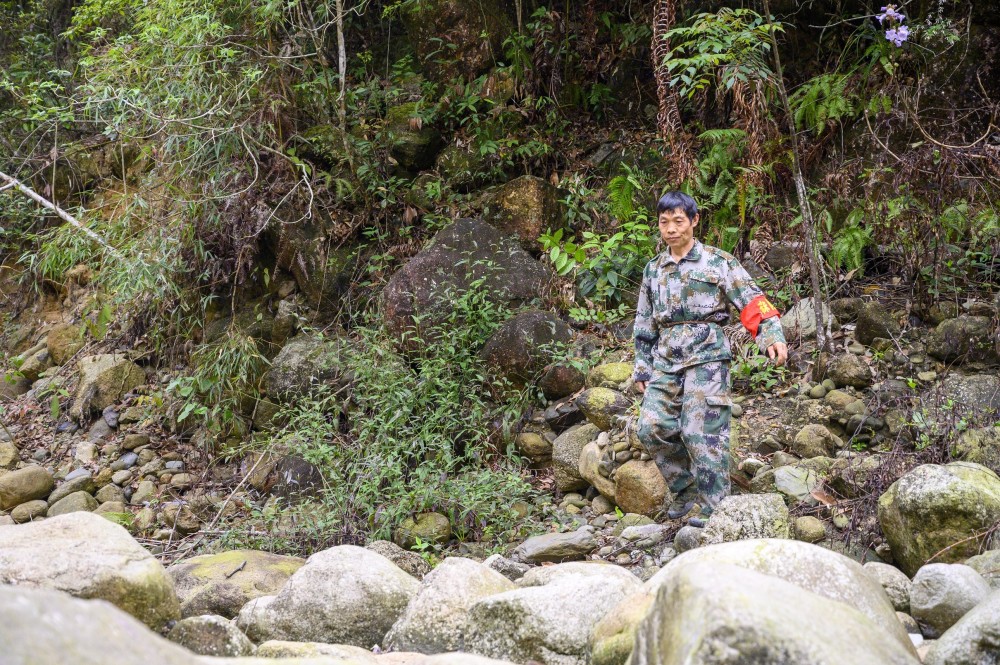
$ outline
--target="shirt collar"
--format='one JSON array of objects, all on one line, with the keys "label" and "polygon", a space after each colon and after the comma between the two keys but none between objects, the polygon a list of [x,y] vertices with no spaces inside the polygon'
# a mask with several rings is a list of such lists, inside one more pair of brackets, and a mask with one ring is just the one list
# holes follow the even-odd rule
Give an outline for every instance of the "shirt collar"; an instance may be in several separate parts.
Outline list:
[{"label": "shirt collar", "polygon": [[702,243],[696,239],[692,247],[686,255],[679,261],[674,260],[668,247],[663,253],[663,259],[661,264],[678,264],[684,261],[698,262],[702,257]]}]

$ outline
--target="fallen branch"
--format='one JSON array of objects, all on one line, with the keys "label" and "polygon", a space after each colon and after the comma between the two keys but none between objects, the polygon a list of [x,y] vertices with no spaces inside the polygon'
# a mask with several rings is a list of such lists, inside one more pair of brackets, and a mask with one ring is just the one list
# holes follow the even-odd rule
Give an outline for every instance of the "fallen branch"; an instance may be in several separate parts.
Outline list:
[{"label": "fallen branch", "polygon": [[0,171],[0,179],[6,183],[0,190],[1,191],[12,187],[17,189],[42,206],[53,211],[63,220],[80,230],[91,239],[106,249],[114,258],[123,259],[123,255],[100,236],[92,230],[88,228],[76,218],[61,208],[15,178]]}]

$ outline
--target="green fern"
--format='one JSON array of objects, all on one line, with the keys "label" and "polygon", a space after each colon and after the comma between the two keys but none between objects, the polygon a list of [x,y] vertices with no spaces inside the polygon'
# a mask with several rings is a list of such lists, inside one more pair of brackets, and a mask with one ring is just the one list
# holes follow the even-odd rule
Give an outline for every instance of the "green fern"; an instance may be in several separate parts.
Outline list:
[{"label": "green fern", "polygon": [[859,112],[858,97],[848,89],[852,79],[849,75],[833,73],[820,75],[809,80],[790,97],[796,125],[801,128],[813,131],[817,135],[822,133],[828,126],[839,122],[843,119],[855,116]]},{"label": "green fern", "polygon": [[859,225],[863,215],[863,210],[855,209],[848,216],[844,227],[837,233],[832,246],[831,257],[834,265],[850,270],[860,270],[863,265],[863,251],[872,243],[872,235],[870,230]]},{"label": "green fern", "polygon": [[610,180],[607,186],[608,206],[611,214],[620,221],[630,220],[636,211],[635,198],[638,189],[633,181],[626,175],[619,175]]}]

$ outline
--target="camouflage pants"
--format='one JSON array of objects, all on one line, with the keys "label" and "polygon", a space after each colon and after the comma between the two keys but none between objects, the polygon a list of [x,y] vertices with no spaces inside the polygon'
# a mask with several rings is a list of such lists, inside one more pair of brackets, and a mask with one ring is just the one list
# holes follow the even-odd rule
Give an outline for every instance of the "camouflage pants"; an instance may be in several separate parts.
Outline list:
[{"label": "camouflage pants", "polygon": [[731,406],[729,362],[709,362],[688,368],[677,374],[655,372],[645,391],[639,418],[637,435],[657,465],[674,496],[688,489],[695,489],[704,508],[709,512],[730,492],[729,459]]}]

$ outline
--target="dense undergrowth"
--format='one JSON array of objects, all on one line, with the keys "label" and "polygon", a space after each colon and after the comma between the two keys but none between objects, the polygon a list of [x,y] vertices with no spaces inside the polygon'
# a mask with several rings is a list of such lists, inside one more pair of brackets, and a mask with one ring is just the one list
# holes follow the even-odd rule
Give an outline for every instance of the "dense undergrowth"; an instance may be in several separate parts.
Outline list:
[{"label": "dense undergrowth", "polygon": [[[295,315],[304,330],[343,325],[360,344],[350,360],[357,378],[350,393],[334,392],[295,404],[277,441],[327,470],[315,524],[319,539],[386,535],[407,513],[434,508],[450,515],[459,537],[498,540],[517,526],[509,505],[529,492],[503,429],[524,399],[508,401],[489,388],[475,353],[505,314],[470,293],[455,295],[456,317],[448,343],[428,341],[415,365],[400,363],[380,334],[377,295],[386,280],[438,230],[456,217],[483,213],[483,189],[529,173],[558,186],[565,224],[542,235],[540,248],[569,288],[550,305],[594,331],[628,321],[641,268],[656,249],[652,210],[657,192],[676,186],[691,192],[705,207],[700,237],[722,248],[761,262],[774,242],[803,243],[807,227],[794,192],[790,125],[798,138],[820,253],[779,270],[768,291],[785,308],[809,293],[803,271],[812,260],[820,265],[822,296],[858,294],[870,278],[894,280],[909,301],[922,305],[996,291],[1000,229],[995,198],[1000,166],[996,141],[996,17],[969,2],[929,3],[899,22],[868,2],[816,3],[796,12],[777,5],[773,25],[759,3],[694,7],[672,2],[519,3],[500,10],[502,34],[469,33],[491,46],[488,65],[472,72],[449,55],[467,45],[441,36],[418,44],[416,25],[432,25],[441,0],[348,3],[343,17],[330,2],[283,3],[259,0],[93,0],[64,4],[0,1],[0,167],[77,217],[118,251],[114,256],[11,190],[0,193],[0,250],[5,270],[20,277],[20,290],[4,289],[11,315],[32,305],[38,292],[60,292],[68,270],[83,262],[93,268],[95,294],[76,311],[106,343],[146,349],[153,364],[187,366],[164,396],[176,418],[211,428],[214,439],[247,438],[262,375],[277,350],[252,332],[259,319],[273,315],[281,282],[329,272],[344,283],[330,307],[308,303]],[[430,127],[452,157],[411,170],[399,164],[401,140]],[[288,228],[306,228],[315,261],[305,269],[281,258]],[[667,20],[668,60],[651,64],[655,27]],[[751,358],[743,369],[747,383],[760,386],[777,380]],[[783,78],[773,65],[772,34],[786,64]],[[778,101],[781,86],[790,91],[791,119]],[[220,334],[209,334],[214,321],[230,321]],[[470,307],[490,316],[461,317]]]}]

